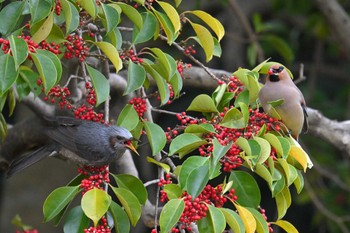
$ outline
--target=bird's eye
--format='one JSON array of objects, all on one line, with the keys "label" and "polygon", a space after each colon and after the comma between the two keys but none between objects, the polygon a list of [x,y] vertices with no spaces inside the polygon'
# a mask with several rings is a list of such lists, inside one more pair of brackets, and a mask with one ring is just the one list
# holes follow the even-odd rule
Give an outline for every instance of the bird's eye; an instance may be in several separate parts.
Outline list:
[{"label": "bird's eye", "polygon": [[116,136],[116,139],[118,140],[122,140],[125,139],[121,136]]}]

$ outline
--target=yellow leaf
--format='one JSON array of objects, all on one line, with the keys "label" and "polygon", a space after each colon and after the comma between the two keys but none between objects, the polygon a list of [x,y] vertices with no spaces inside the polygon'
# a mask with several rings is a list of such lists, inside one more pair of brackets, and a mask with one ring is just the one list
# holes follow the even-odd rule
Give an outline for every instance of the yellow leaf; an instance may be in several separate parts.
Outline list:
[{"label": "yellow leaf", "polygon": [[[307,168],[311,169],[313,166],[313,164],[309,156],[302,148],[298,142],[291,136],[290,135],[289,139],[291,146],[290,156],[297,160],[304,169],[304,173],[306,170],[306,168],[307,166]],[[303,165],[305,164],[304,159],[306,159],[306,165]],[[291,148],[295,147],[294,148],[294,149]],[[293,152],[291,151],[294,150]]]},{"label": "yellow leaf", "polygon": [[36,43],[40,43],[42,41],[47,38],[51,31],[53,26],[54,16],[52,11],[45,21],[41,26],[34,34],[31,39]]},{"label": "yellow leaf", "polygon": [[299,233],[297,229],[290,223],[287,221],[283,220],[279,220],[276,222],[272,222],[270,223],[278,226],[285,230],[286,232],[291,233]]},{"label": "yellow leaf", "polygon": [[222,39],[225,33],[225,31],[223,25],[215,18],[209,14],[203,11],[199,10],[195,10],[193,11],[189,11],[189,13],[191,13],[195,15],[204,21],[215,33],[219,41]]},{"label": "yellow leaf", "polygon": [[169,18],[174,28],[174,34],[175,34],[181,29],[181,25],[180,18],[178,13],[174,7],[168,3],[160,1],[157,1],[157,2],[161,7]]},{"label": "yellow leaf", "polygon": [[107,42],[102,41],[100,42],[91,42],[97,45],[108,58],[113,64],[115,67],[117,73],[122,67],[122,62],[119,56],[119,54],[116,48],[111,44]]},{"label": "yellow leaf", "polygon": [[246,209],[246,208],[235,203],[234,204],[242,220],[246,230],[246,233],[254,233],[256,229],[256,221],[254,217],[249,210]]},{"label": "yellow leaf", "polygon": [[199,39],[202,47],[203,48],[206,55],[206,60],[207,62],[211,60],[213,56],[214,50],[214,41],[212,36],[208,29],[199,24],[194,23],[190,22],[190,23]]}]

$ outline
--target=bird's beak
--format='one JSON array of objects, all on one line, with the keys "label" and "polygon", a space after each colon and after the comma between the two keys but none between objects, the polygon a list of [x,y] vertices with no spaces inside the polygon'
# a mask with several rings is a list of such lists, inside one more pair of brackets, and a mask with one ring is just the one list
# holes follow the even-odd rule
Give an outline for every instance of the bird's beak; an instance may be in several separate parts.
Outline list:
[{"label": "bird's beak", "polygon": [[136,149],[135,148],[132,144],[131,142],[127,144],[126,143],[126,147],[134,152],[139,156],[140,156]]}]

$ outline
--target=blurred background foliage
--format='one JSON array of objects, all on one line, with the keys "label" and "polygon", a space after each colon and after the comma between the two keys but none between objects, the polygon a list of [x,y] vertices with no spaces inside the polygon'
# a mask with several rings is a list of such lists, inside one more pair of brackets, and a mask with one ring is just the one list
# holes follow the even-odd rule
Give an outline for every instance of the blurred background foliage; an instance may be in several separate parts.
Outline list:
[{"label": "blurred background foliage", "polygon": [[[226,34],[221,43],[222,49],[222,57],[213,59],[207,66],[211,68],[233,71],[240,67],[252,68],[260,62],[268,58],[286,65],[293,73],[296,80],[306,99],[308,106],[319,110],[328,118],[340,121],[350,119],[350,67],[343,46],[335,37],[332,28],[328,26],[326,19],[317,6],[316,1],[295,0],[291,1],[281,0],[194,0],[190,1],[183,1],[180,7],[180,12],[190,9],[202,9],[215,17],[225,26]],[[316,166],[305,175],[307,184],[301,195],[293,195],[293,203],[285,218],[296,226],[299,232],[318,233],[326,232],[333,233],[350,231],[350,172],[349,159],[343,152],[312,135],[301,135],[301,142],[309,152]],[[263,206],[267,211],[268,219],[275,219],[275,207],[273,203],[269,206]],[[350,0],[341,0],[342,7],[350,14]],[[196,56],[200,61],[205,62],[204,53],[198,47]],[[300,79],[299,75],[301,64],[303,64],[303,74],[305,78]],[[37,192],[46,195],[39,184]],[[35,225],[28,217],[23,216],[26,222]],[[22,211],[13,205],[7,208],[16,209],[19,214]],[[66,166],[54,163],[58,170]],[[67,179],[58,180],[59,185],[66,183]],[[51,182],[47,189],[51,190],[56,185]],[[33,210],[27,210],[28,216],[33,215]],[[48,170],[44,163],[42,167],[43,171]],[[38,180],[43,177],[33,174]],[[187,104],[182,101],[177,101],[178,104]],[[38,202],[39,210],[43,202]],[[164,44],[164,48],[168,50],[168,46]],[[186,34],[186,28],[181,32]],[[52,180],[49,175],[46,179]],[[189,62],[184,58],[184,62]],[[54,177],[55,172],[51,172]]]}]

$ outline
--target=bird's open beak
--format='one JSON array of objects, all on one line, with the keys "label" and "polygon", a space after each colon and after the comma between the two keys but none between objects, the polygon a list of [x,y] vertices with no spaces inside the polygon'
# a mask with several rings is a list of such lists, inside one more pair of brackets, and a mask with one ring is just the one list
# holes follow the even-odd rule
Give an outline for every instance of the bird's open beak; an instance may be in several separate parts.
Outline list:
[{"label": "bird's open beak", "polygon": [[126,143],[126,147],[134,152],[139,156],[140,156],[136,149],[135,148],[132,144],[131,142],[127,144]]}]

